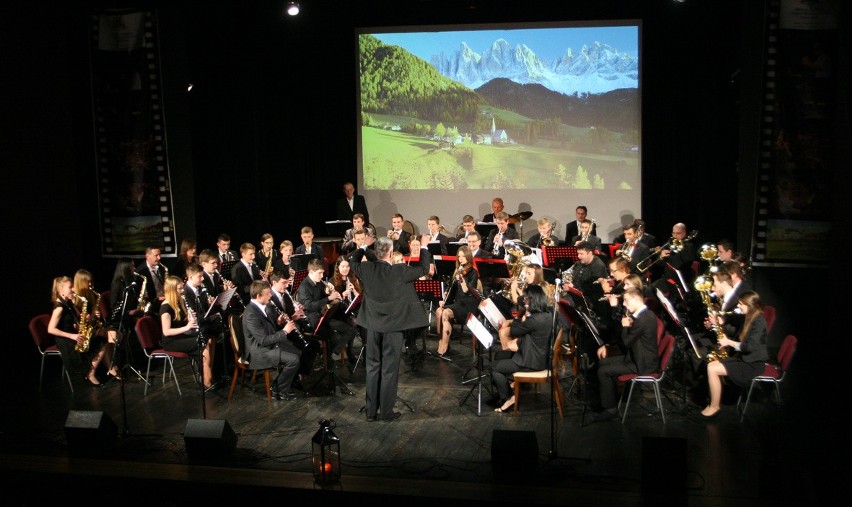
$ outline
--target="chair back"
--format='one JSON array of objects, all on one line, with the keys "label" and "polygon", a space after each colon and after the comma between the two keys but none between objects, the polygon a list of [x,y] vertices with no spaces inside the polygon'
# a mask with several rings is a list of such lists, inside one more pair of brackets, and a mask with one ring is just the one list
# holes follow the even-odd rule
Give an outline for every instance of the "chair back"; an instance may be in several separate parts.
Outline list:
[{"label": "chair back", "polygon": [[231,336],[231,344],[235,354],[238,359],[245,357],[245,339],[242,324],[242,320],[239,315],[231,314],[229,317],[229,324]]},{"label": "chair back", "polygon": [[47,330],[51,315],[49,314],[41,314],[32,318],[29,323],[29,329],[36,345],[42,353],[48,348],[55,345],[55,337],[49,334]]},{"label": "chair back", "polygon": [[662,338],[663,338],[665,330],[665,325],[662,319],[661,320],[657,315],[656,319],[657,327],[657,340],[658,350],[660,346]]},{"label": "chair back", "polygon": [[141,347],[147,351],[158,347],[161,339],[161,332],[158,321],[151,316],[145,315],[137,320],[135,326],[135,331]]},{"label": "chair back", "polygon": [[402,229],[410,235],[414,236],[414,226],[412,222],[408,220],[404,220]]},{"label": "chair back", "polygon": [[775,321],[776,320],[777,312],[775,307],[770,305],[765,305],[763,308],[762,313],[765,319],[767,327],[767,334],[770,334]]},{"label": "chair back", "polygon": [[558,370],[560,358],[562,350],[562,344],[564,339],[564,335],[565,331],[564,328],[560,328],[557,334],[556,338],[554,342],[554,346],[552,356],[552,365],[551,363],[552,373],[553,377],[558,378]]},{"label": "chair back", "polygon": [[697,277],[699,275],[700,271],[700,265],[699,261],[695,260],[694,260],[691,265],[691,270],[693,274],[693,279]]},{"label": "chair back", "polygon": [[111,316],[111,310],[110,306],[111,298],[111,292],[112,291],[108,290],[101,293],[100,292],[99,307],[102,319],[109,319]]},{"label": "chair back", "polygon": [[780,348],[778,354],[777,359],[782,372],[786,371],[791,361],[797,346],[797,337],[793,335],[787,335]]},{"label": "chair back", "polygon": [[665,334],[658,346],[658,351],[660,355],[660,372],[663,373],[666,369],[673,352],[675,343],[674,337],[670,334]]}]

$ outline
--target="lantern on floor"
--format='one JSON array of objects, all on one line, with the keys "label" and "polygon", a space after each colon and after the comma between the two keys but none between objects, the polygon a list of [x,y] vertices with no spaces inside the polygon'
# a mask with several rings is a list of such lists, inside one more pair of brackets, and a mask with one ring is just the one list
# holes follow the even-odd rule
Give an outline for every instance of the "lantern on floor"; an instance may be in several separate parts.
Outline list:
[{"label": "lantern on floor", "polygon": [[340,440],[332,430],[336,427],[336,423],[332,420],[326,420],[324,419],[319,422],[320,427],[312,438],[312,449],[313,471],[316,482],[322,484],[330,484],[338,482],[341,474],[340,467]]}]

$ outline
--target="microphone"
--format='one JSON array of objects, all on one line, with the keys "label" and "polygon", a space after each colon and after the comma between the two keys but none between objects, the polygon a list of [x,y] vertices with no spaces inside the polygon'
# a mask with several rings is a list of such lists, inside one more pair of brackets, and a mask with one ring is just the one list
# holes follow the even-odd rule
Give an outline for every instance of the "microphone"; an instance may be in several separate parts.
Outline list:
[{"label": "microphone", "polygon": [[562,280],[560,278],[556,278],[555,281],[556,286],[561,287],[562,283]]}]

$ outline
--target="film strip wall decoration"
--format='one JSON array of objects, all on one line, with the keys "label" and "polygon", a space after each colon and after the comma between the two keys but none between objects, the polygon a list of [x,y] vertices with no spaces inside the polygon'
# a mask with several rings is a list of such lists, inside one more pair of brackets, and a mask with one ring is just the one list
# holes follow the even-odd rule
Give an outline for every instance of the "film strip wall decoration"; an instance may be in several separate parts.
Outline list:
[{"label": "film strip wall decoration", "polygon": [[135,9],[110,9],[93,11],[90,24],[90,57],[95,148],[102,250],[103,257],[141,256],[148,246],[160,247],[163,257],[176,257],[176,241],[163,104],[158,32],[156,11]]},{"label": "film strip wall decoration", "polygon": [[752,252],[753,264],[757,266],[813,267],[826,266],[830,250],[824,247],[830,242],[832,193],[831,172],[834,166],[834,146],[837,141],[831,126],[835,118],[835,84],[831,61],[836,50],[832,44],[836,39],[838,12],[836,3],[830,0],[815,0],[811,2],[798,2],[794,0],[767,0],[765,4],[763,87],[760,124],[760,140],[755,203],[754,238]]}]

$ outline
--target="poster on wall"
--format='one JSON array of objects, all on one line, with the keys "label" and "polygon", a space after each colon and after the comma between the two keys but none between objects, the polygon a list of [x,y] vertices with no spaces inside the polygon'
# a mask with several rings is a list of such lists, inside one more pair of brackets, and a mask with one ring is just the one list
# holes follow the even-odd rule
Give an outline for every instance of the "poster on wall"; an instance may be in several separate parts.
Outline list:
[{"label": "poster on wall", "polygon": [[104,9],[93,12],[90,21],[90,59],[94,133],[102,255],[106,257],[142,256],[146,247],[159,247],[164,257],[175,257],[175,233],[164,115],[156,12],[152,10],[128,9]]}]

